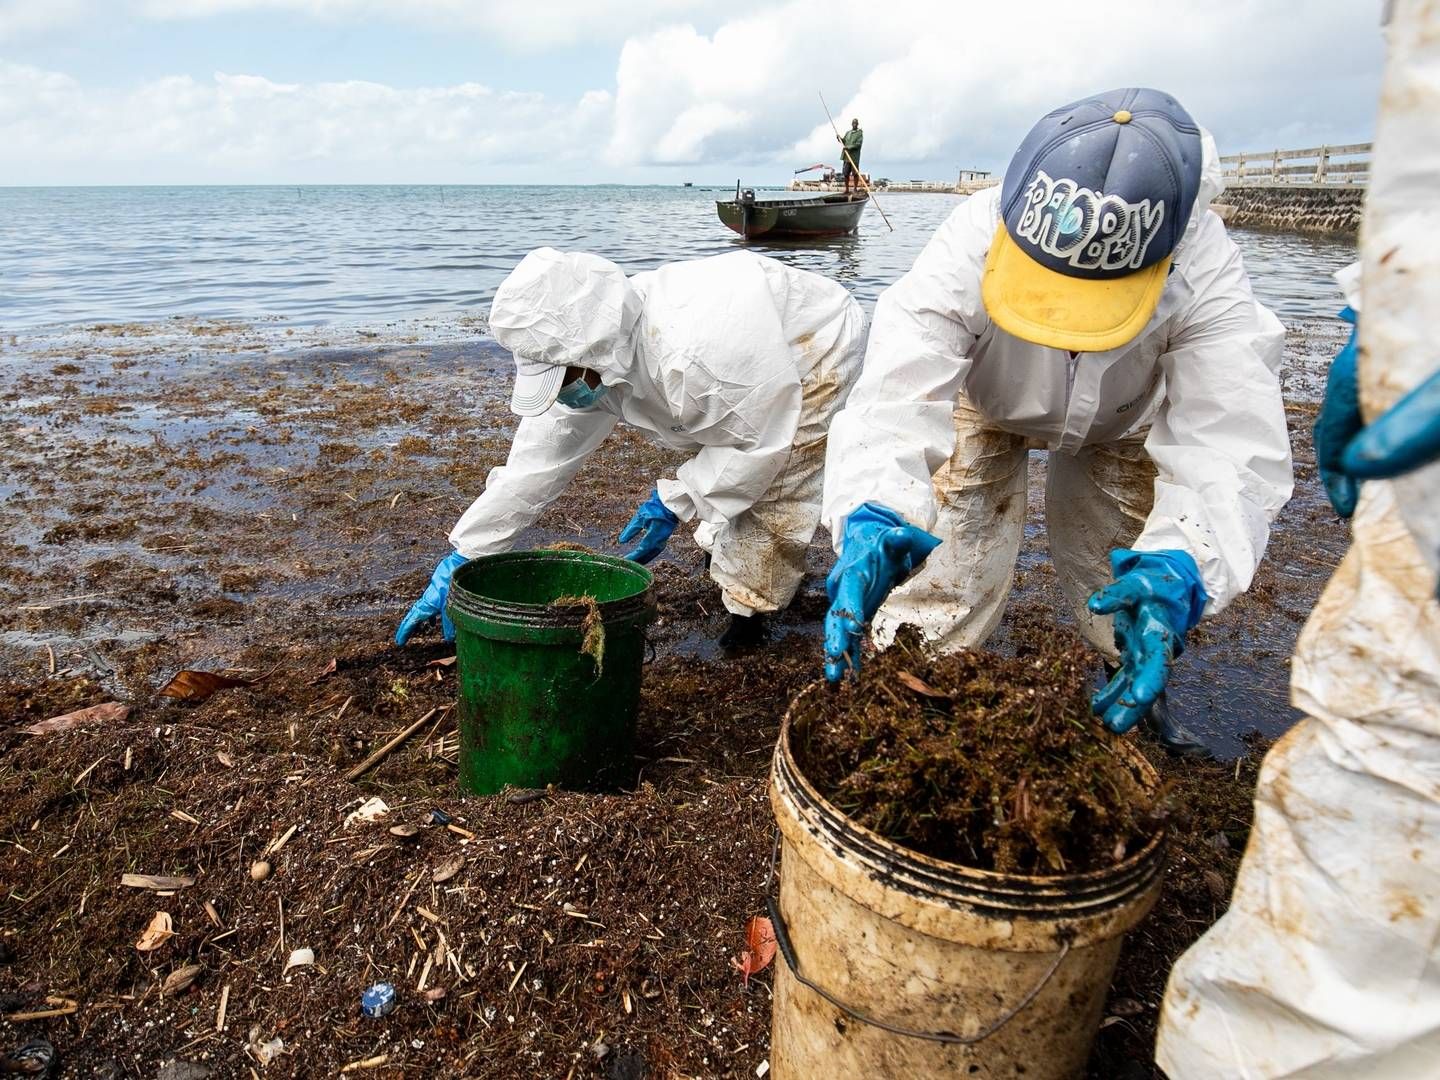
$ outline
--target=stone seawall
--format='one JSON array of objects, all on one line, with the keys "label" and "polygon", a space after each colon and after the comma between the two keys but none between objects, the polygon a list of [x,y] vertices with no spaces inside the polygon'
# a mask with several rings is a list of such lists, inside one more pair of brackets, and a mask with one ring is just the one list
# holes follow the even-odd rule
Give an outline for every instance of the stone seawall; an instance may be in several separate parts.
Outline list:
[{"label": "stone seawall", "polygon": [[1249,186],[1228,188],[1217,200],[1213,207],[1228,224],[1239,227],[1257,227],[1308,233],[1356,233],[1360,224],[1365,188],[1356,186]]}]

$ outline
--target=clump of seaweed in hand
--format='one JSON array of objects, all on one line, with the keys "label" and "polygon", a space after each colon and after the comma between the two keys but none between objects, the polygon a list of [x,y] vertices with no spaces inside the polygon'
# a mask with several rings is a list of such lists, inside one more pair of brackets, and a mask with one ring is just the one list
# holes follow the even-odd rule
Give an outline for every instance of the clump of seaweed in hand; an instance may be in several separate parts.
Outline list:
[{"label": "clump of seaweed in hand", "polygon": [[1012,658],[974,649],[940,657],[930,655],[909,626],[858,677],[831,692],[808,696],[795,716],[791,742],[798,766],[819,792],[863,826],[924,854],[982,869],[1038,875],[1096,870],[1119,861],[1151,837],[1160,826],[1157,793],[1147,790],[1131,763],[1113,752],[1114,737],[1096,721],[1089,707],[1093,657],[1074,635],[1056,634]]},{"label": "clump of seaweed in hand", "polygon": [[605,631],[599,603],[593,595],[564,595],[550,602],[550,607],[584,607],[586,611],[580,626],[583,633],[580,652],[590,656],[595,663],[597,679],[603,672],[605,645]]}]

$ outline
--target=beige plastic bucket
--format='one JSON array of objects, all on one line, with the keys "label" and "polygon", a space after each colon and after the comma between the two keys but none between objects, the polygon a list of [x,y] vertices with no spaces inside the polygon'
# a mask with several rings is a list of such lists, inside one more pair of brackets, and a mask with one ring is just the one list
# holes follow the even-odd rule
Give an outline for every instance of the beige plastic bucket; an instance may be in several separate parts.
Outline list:
[{"label": "beige plastic bucket", "polygon": [[[770,902],[782,958],[776,965],[771,1063],[776,1080],[847,1080],[851,1078],[1064,1080],[1082,1075],[1125,933],[1150,912],[1163,880],[1163,833],[1112,868],[1085,874],[1032,878],[977,870],[913,853],[856,824],[820,795],[798,771],[789,746],[792,720],[810,696],[825,691],[819,682],[801,691],[784,719],[773,765],[771,797],[781,836],[782,857],[778,906]],[[1116,742],[1116,751],[1151,790],[1159,777],[1129,743]]]}]

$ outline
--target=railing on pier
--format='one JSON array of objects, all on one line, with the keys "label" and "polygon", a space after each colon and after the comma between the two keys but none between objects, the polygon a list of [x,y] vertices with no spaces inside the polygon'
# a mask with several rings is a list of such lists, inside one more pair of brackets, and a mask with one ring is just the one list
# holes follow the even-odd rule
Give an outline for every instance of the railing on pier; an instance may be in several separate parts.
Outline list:
[{"label": "railing on pier", "polygon": [[1256,186],[1308,186],[1365,185],[1368,180],[1372,143],[1361,143],[1299,149],[1235,154],[1221,157],[1227,187]]}]

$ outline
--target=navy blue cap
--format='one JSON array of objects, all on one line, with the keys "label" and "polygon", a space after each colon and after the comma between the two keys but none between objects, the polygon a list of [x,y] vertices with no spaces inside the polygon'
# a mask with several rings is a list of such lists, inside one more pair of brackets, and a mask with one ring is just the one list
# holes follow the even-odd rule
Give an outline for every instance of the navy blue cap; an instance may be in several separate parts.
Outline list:
[{"label": "navy blue cap", "polygon": [[1150,88],[1123,88],[1091,96],[1052,111],[1033,127],[1010,162],[1002,185],[1001,213],[1006,231],[1021,252],[1048,269],[1071,278],[1112,279],[1132,274],[1171,255],[1183,236],[1199,191],[1202,156],[1201,129],[1172,96]]}]

